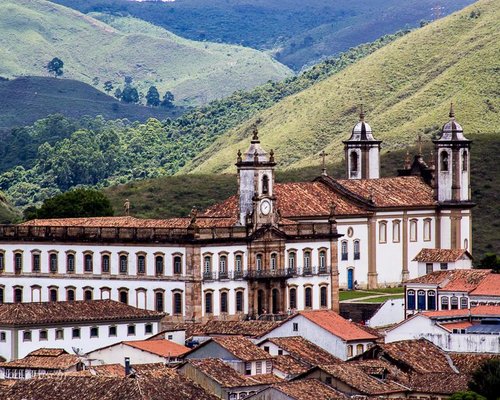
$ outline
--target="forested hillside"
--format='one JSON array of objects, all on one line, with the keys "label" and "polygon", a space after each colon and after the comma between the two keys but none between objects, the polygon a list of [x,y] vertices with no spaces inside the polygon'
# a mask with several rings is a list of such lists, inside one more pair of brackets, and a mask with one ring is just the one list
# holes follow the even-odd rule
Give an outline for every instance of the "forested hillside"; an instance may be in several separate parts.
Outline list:
[{"label": "forested hillside", "polygon": [[274,149],[280,166],[290,168],[320,163],[317,153],[324,149],[335,159],[342,154],[342,144],[357,121],[359,103],[365,104],[366,117],[377,138],[384,141],[384,151],[404,148],[420,134],[428,141],[447,120],[450,102],[454,100],[457,119],[463,124],[466,134],[491,133],[498,129],[498,113],[500,109],[498,62],[500,51],[500,9],[498,0],[483,0],[459,12],[408,34],[334,75],[295,95],[290,96],[223,135],[185,167],[181,172],[234,172],[233,159],[238,149],[246,149],[252,124],[259,120],[260,137],[265,147]]},{"label": "forested hillside", "polygon": [[115,88],[122,87],[125,77],[132,78],[134,86],[145,95],[150,85],[156,86],[162,95],[166,90],[173,92],[178,105],[203,103],[232,94],[235,90],[252,88],[269,80],[280,80],[290,75],[291,71],[262,52],[240,46],[197,42],[181,38],[161,28],[149,27],[143,22],[123,24],[124,31],[68,8],[43,0],[1,0],[0,5],[0,75],[9,78],[24,75],[48,75],[46,67],[49,61],[56,57],[64,61],[63,76],[93,84],[102,91],[105,82],[110,81]]},{"label": "forested hillside", "polygon": [[383,35],[411,27],[417,27],[422,20],[428,21],[451,13],[473,2],[475,0],[442,0],[438,2],[431,0],[284,0],[277,1],[261,0],[187,0],[168,2],[136,2],[124,0],[53,0],[58,3],[75,8],[83,12],[104,11],[121,15],[130,15],[148,21],[172,31],[181,36],[196,40],[207,40],[226,43],[234,43],[261,49],[271,50],[279,61],[297,70],[322,58],[334,55],[362,43],[370,42]]}]

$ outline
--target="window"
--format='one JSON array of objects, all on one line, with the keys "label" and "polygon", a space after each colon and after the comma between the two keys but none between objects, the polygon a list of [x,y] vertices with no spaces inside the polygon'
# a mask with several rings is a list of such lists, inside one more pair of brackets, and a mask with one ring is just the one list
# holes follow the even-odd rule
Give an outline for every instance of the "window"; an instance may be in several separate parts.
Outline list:
[{"label": "window", "polygon": [[108,254],[103,254],[101,257],[101,270],[103,274],[106,274],[110,272],[110,255]]},{"label": "window", "polygon": [[128,304],[128,291],[125,289],[121,289],[119,292],[119,298],[120,302],[125,303],[123,304]]},{"label": "window", "polygon": [[449,167],[448,164],[448,152],[446,151],[442,151],[440,157],[440,163],[441,171],[446,172],[447,172]]},{"label": "window", "polygon": [[84,300],[87,301],[91,301],[93,298],[93,293],[92,289],[85,289],[84,292]]},{"label": "window", "polygon": [[357,175],[358,167],[358,155],[356,151],[351,151],[350,156],[350,162],[351,172],[351,176],[355,176]]},{"label": "window", "polygon": [[49,271],[52,273],[57,273],[58,269],[58,263],[57,254],[55,253],[50,253],[49,256]]},{"label": "window", "polygon": [[220,297],[220,312],[223,313],[227,313],[228,311],[228,301],[227,303],[228,296],[227,292],[221,292]]},{"label": "window", "polygon": [[395,220],[392,224],[392,238],[393,242],[397,243],[400,242],[400,222],[399,220]]},{"label": "window", "polygon": [[173,261],[173,270],[174,274],[179,275],[183,274],[182,273],[182,257],[180,256],[174,256]]},{"label": "window", "polygon": [[450,309],[453,310],[458,309],[458,297],[456,296],[452,296],[451,299],[451,303],[450,301],[451,306]]},{"label": "window", "polygon": [[99,335],[99,331],[98,327],[91,327],[90,330],[90,337],[93,338],[97,338]]},{"label": "window", "polygon": [[46,330],[40,330],[39,335],[39,339],[40,341],[44,341],[48,340],[48,331]]},{"label": "window", "polygon": [[424,290],[419,290],[417,293],[417,300],[418,310],[425,310],[426,308],[426,295]]},{"label": "window", "polygon": [[140,274],[144,274],[146,271],[146,259],[145,255],[141,254],[137,256],[137,273]]},{"label": "window", "polygon": [[464,150],[462,154],[462,171],[467,171],[468,169],[468,154],[466,150]]},{"label": "window", "polygon": [[145,325],[145,334],[152,334],[153,332],[153,325],[150,323],[149,323]]},{"label": "window", "polygon": [[427,293],[427,309],[430,310],[435,310],[436,308],[436,292],[433,290],[429,290]]},{"label": "window", "polygon": [[256,364],[256,374],[262,374],[262,363],[261,361],[257,361]]},{"label": "window", "polygon": [[109,331],[108,335],[111,337],[116,337],[117,335],[117,327],[115,326],[111,326],[109,327]]},{"label": "window", "polygon": [[348,260],[348,242],[344,240],[344,241],[341,242],[341,260]]},{"label": "window", "polygon": [[55,336],[56,340],[60,340],[64,339],[64,333],[63,329],[56,329],[55,334]]},{"label": "window", "polygon": [[[282,349],[278,349],[277,353],[279,354],[277,355],[283,355],[283,350]],[[298,329],[298,323],[297,325],[297,331]]]},{"label": "window", "polygon": [[14,254],[14,263],[15,271],[16,273],[20,273],[22,269],[23,265],[22,264],[22,254],[21,252],[17,252],[15,253]]},{"label": "window", "polygon": [[424,222],[424,241],[431,241],[431,219],[425,219]]},{"label": "window", "polygon": [[23,289],[21,288],[15,288],[14,291],[14,301],[15,303],[19,303],[22,302],[23,296]]},{"label": "window", "polygon": [[267,374],[271,374],[272,372],[272,361],[268,361],[270,360],[266,361],[266,371],[265,373]]},{"label": "window", "polygon": [[407,293],[407,309],[410,310],[415,310],[415,291],[413,290],[408,290]]},{"label": "window", "polygon": [[356,354],[358,355],[362,353],[363,351],[363,344],[357,344],[356,347]]},{"label": "window", "polygon": [[468,247],[468,239],[464,239],[464,246],[463,244],[464,249],[466,249],[467,251]]},{"label": "window", "polygon": [[440,263],[440,269],[443,270],[447,270],[448,268],[448,263]]},{"label": "window", "polygon": [[177,292],[173,294],[173,310],[174,314],[178,315],[182,315],[183,311],[182,302],[182,294],[178,292]]},{"label": "window", "polygon": [[264,351],[267,351],[265,352],[270,353],[270,347],[268,346],[264,346]]},{"label": "window", "polygon": [[348,358],[352,357],[353,355],[353,347],[352,345],[348,345],[347,348],[347,354]]},{"label": "window", "polygon": [[426,263],[426,274],[429,274],[433,272],[433,263]]},{"label": "window", "polygon": [[67,289],[66,294],[66,300],[70,302],[75,301],[75,290],[73,289]]},{"label": "window", "polygon": [[296,265],[296,252],[292,251],[291,250],[288,254],[288,266],[291,271],[295,271]]},{"label": "window", "polygon": [[[156,275],[163,275],[164,273],[164,257],[160,255],[159,255],[155,257],[155,271]],[[174,264],[174,271],[175,269],[175,262]]]},{"label": "window", "polygon": [[208,256],[208,255],[204,257],[204,271],[205,275],[207,275],[211,274],[212,270],[212,260],[211,256]]},{"label": "window", "polygon": [[245,375],[251,375],[251,362],[246,362],[245,365]]},{"label": "window", "polygon": [[277,255],[276,253],[272,253],[270,259],[270,267],[272,271],[276,270],[277,266]]},{"label": "window", "polygon": [[236,312],[242,312],[244,311],[244,307],[243,290],[242,292],[241,290],[236,292]]},{"label": "window", "polygon": [[84,272],[93,272],[93,258],[92,254],[88,253],[86,254],[84,254]]},{"label": "window", "polygon": [[264,175],[262,178],[262,192],[263,194],[267,194],[269,191],[269,179],[267,175]]},{"label": "window", "polygon": [[299,327],[298,323],[293,323],[293,330],[294,332],[298,332],[299,328]]},{"label": "window", "polygon": [[312,288],[308,287],[306,288],[305,289],[305,308],[312,308]]},{"label": "window", "polygon": [[80,328],[73,328],[72,331],[72,338],[79,338],[77,339],[81,338],[81,332]]},{"label": "window", "polygon": [[460,308],[463,309],[467,309],[468,307],[468,298],[464,296],[462,296],[460,300]]},{"label": "window", "polygon": [[58,300],[58,292],[57,288],[53,288],[49,289],[49,301],[53,302],[57,302]]},{"label": "window", "polygon": [[127,274],[128,272],[128,256],[125,254],[123,254],[119,256],[119,270],[120,274]]},{"label": "window", "polygon": [[411,221],[410,219],[410,241],[412,242],[416,242],[418,239],[418,224],[417,226],[418,221],[416,219],[412,219]]},{"label": "window", "polygon": [[310,272],[311,268],[311,251],[307,250],[305,251],[304,252],[304,272]]},{"label": "window", "polygon": [[320,252],[319,250],[319,272],[326,272],[326,252],[325,250],[321,250]]},{"label": "window", "polygon": [[360,241],[358,240],[354,240],[354,260],[359,260],[360,258]]},{"label": "window", "polygon": [[297,289],[295,288],[290,288],[289,295],[289,307],[292,311],[293,310],[297,308]]},{"label": "window", "polygon": [[242,256],[243,255],[239,254],[235,256],[235,268],[236,272],[241,273],[242,269],[243,260],[242,262]]},{"label": "window", "polygon": [[262,254],[257,254],[256,257],[256,267],[257,271],[261,271],[262,269]]},{"label": "window", "polygon": [[40,254],[38,253],[34,253],[32,256],[32,272],[40,272]]},{"label": "window", "polygon": [[163,312],[164,310],[164,293],[160,291],[156,291],[158,292],[155,292],[155,310],[159,312]]},{"label": "window", "polygon": [[445,296],[443,297],[441,297],[441,309],[444,310],[448,310],[449,308],[449,298]]},{"label": "window", "polygon": [[71,253],[70,253],[66,255],[66,272],[69,273],[73,273],[75,270],[75,255]]},{"label": "window", "polygon": [[327,307],[328,303],[328,297],[327,288],[326,286],[322,286],[320,289],[320,306],[323,307]]},{"label": "window", "polygon": [[0,287],[0,304],[3,304],[5,299],[3,298],[5,298],[4,289],[3,287]]},{"label": "window", "polygon": [[213,311],[213,296],[211,292],[207,292],[206,294],[205,292],[205,314],[211,314]]},{"label": "window", "polygon": [[226,255],[222,255],[220,256],[219,257],[219,275],[222,277],[227,277],[227,257]]},{"label": "window", "polygon": [[331,385],[332,383],[332,377],[328,376],[326,377],[325,378],[325,382],[327,385]]},{"label": "window", "polygon": [[32,340],[32,335],[31,331],[24,331],[23,334],[23,341],[27,342]]},{"label": "window", "polygon": [[380,222],[379,225],[379,243],[386,243],[387,241],[387,223],[385,222]]},{"label": "window", "polygon": [[3,251],[1,252],[0,253],[0,273],[4,271],[5,269],[5,255]]},{"label": "window", "polygon": [[132,336],[135,335],[136,328],[135,325],[131,324],[133,325],[128,325],[127,328],[127,334],[128,336]]}]

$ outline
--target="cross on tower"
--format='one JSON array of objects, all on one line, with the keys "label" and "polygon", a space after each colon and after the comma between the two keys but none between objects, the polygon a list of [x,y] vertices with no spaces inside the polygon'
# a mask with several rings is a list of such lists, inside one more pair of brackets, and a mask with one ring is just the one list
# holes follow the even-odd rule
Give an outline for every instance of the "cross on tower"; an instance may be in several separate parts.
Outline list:
[{"label": "cross on tower", "polygon": [[327,176],[326,167],[326,156],[330,155],[328,154],[323,150],[322,151],[319,155],[321,158],[322,156],[322,174],[323,176]]}]

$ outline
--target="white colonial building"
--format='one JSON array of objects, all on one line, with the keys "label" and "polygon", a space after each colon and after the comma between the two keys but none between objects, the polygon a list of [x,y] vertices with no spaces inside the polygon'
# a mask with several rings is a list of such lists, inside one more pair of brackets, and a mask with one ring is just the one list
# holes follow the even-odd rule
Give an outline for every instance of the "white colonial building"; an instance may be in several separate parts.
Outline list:
[{"label": "white colonial building", "polygon": [[338,287],[353,288],[354,282],[374,289],[377,285],[396,284],[418,276],[418,263],[412,259],[424,248],[471,248],[470,203],[469,190],[469,142],[456,122],[452,111],[439,140],[434,141],[436,149],[436,167],[426,165],[420,155],[394,178],[379,178],[379,159],[380,141],[376,140],[362,113],[350,139],[345,142],[347,179],[334,179],[325,173],[311,182],[274,184],[275,163],[273,151],[263,151],[256,131],[247,152],[237,154],[238,194],[200,213],[193,211],[191,217],[162,220],[148,220],[129,217],[83,218],[29,221],[19,225],[0,226],[0,302],[68,301],[98,299],[113,299],[141,308],[167,312],[172,319],[204,320],[214,318],[242,319],[267,314],[284,315],[295,310],[338,309]]}]

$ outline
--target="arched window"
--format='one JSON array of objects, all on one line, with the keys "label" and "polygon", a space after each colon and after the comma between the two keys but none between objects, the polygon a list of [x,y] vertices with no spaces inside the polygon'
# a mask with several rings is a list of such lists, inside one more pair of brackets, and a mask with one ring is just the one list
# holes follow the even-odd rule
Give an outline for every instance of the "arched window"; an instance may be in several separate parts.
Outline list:
[{"label": "arched window", "polygon": [[304,272],[310,272],[311,266],[311,251],[307,250],[305,251],[304,252]]},{"label": "arched window", "polygon": [[327,288],[326,286],[322,286],[320,289],[320,306],[323,307],[327,307],[328,305],[328,297]]},{"label": "arched window", "polygon": [[455,310],[453,309],[458,309],[458,297],[456,296],[452,296],[451,298],[450,305],[451,305],[450,309]]},{"label": "arched window", "polygon": [[296,252],[294,251],[290,251],[288,254],[288,266],[291,271],[295,271],[296,267]]},{"label": "arched window", "polygon": [[264,175],[262,178],[262,193],[264,194],[268,194],[269,190],[269,179],[267,175]]},{"label": "arched window", "polygon": [[156,275],[163,275],[164,273],[164,258],[162,255],[159,255],[155,256],[155,271]]},{"label": "arched window", "polygon": [[84,271],[87,272],[93,272],[93,258],[92,254],[88,253],[84,255]]},{"label": "arched window", "polygon": [[306,287],[305,290],[305,308],[312,308],[312,288],[310,287]]},{"label": "arched window", "polygon": [[57,302],[58,300],[58,292],[57,288],[50,288],[49,291],[49,301],[52,302]]},{"label": "arched window", "polygon": [[243,312],[244,310],[244,296],[243,298],[244,292],[240,290],[235,292],[237,293],[235,294],[236,298],[236,312]]},{"label": "arched window", "polygon": [[347,348],[347,354],[348,358],[352,357],[353,355],[353,345],[348,345]]},{"label": "arched window", "polygon": [[75,255],[72,253],[68,253],[66,256],[66,272],[69,273],[74,273],[75,269]]},{"label": "arched window", "polygon": [[5,253],[2,251],[0,251],[0,273],[4,272],[5,268]]},{"label": "arched window", "polygon": [[414,219],[410,220],[410,241],[412,242],[416,242],[418,239],[418,220]]},{"label": "arched window", "polygon": [[407,309],[410,310],[415,310],[415,291],[413,290],[408,290],[407,293]]},{"label": "arched window", "polygon": [[442,151],[440,156],[440,163],[441,171],[448,171],[449,165],[448,158],[449,156],[447,151]]},{"label": "arched window", "polygon": [[22,252],[15,252],[14,255],[14,261],[15,273],[18,274],[21,272],[23,267]]},{"label": "arched window", "polygon": [[0,304],[3,304],[5,300],[5,296],[4,287],[0,287]]},{"label": "arched window", "polygon": [[381,221],[379,224],[379,243],[386,243],[387,241],[387,224],[385,221]]},{"label": "arched window", "polygon": [[257,254],[256,257],[256,269],[257,271],[261,271],[263,266],[263,259],[262,254]]},{"label": "arched window", "polygon": [[122,289],[120,290],[119,291],[119,298],[120,302],[125,303],[123,304],[128,304],[128,291],[126,289]]},{"label": "arched window", "polygon": [[443,296],[442,298],[441,296],[441,309],[444,310],[448,310],[449,308],[449,298],[447,296]]},{"label": "arched window", "polygon": [[208,255],[204,257],[204,272],[206,275],[210,275],[212,271],[212,257]]},{"label": "arched window", "polygon": [[87,301],[91,301],[93,298],[93,293],[92,289],[89,288],[84,290],[84,300]]},{"label": "arched window", "polygon": [[173,257],[173,270],[174,274],[178,275],[182,275],[182,257],[179,255]]},{"label": "arched window", "polygon": [[272,271],[276,270],[277,266],[277,255],[276,253],[272,253],[270,259],[270,267]]},{"label": "arched window", "polygon": [[243,258],[241,254],[239,254],[235,256],[235,271],[239,273],[241,273],[243,268]]},{"label": "arched window", "polygon": [[213,312],[213,296],[212,292],[206,292],[205,295],[205,314],[212,314]]},{"label": "arched window", "polygon": [[72,288],[66,290],[66,300],[69,302],[75,301],[75,290]]},{"label": "arched window", "polygon": [[467,171],[468,169],[468,153],[465,149],[462,154],[462,171]]},{"label": "arched window", "polygon": [[108,254],[103,254],[101,257],[101,272],[104,274],[106,274],[110,272],[110,255]]},{"label": "arched window", "polygon": [[435,310],[436,308],[436,292],[433,290],[429,290],[427,293],[427,309],[430,310]]},{"label": "arched window", "polygon": [[221,278],[227,277],[227,256],[225,255],[220,255],[219,258],[219,274]]},{"label": "arched window", "polygon": [[425,291],[423,290],[419,290],[417,293],[417,300],[418,310],[425,310],[426,308],[426,298]]},{"label": "arched window", "polygon": [[32,272],[36,273],[39,272],[40,272],[41,266],[41,264],[40,253],[36,252],[35,254],[35,251],[32,255]]},{"label": "arched window", "polygon": [[176,315],[182,315],[183,311],[182,293],[178,292],[175,292],[173,295],[173,313]]},{"label": "arched window", "polygon": [[228,294],[226,291],[222,291],[220,295],[220,312],[223,313],[227,313],[228,311]]},{"label": "arched window", "polygon": [[400,222],[399,220],[395,220],[392,224],[392,238],[393,242],[397,243],[400,242]]},{"label": "arched window", "polygon": [[464,239],[464,249],[466,249],[467,251],[468,247],[468,239]]},{"label": "arched window", "polygon": [[137,255],[137,273],[140,274],[144,274],[146,271],[146,258],[144,254],[141,254]]},{"label": "arched window", "polygon": [[119,257],[119,270],[120,274],[127,274],[128,270],[128,256],[125,254],[121,254]]},{"label": "arched window", "polygon": [[297,308],[297,289],[295,288],[290,288],[289,293],[289,307],[292,311],[293,310]]},{"label": "arched window", "polygon": [[344,239],[341,243],[341,260],[348,260],[348,242],[345,240]]},{"label": "arched window", "polygon": [[49,271],[52,273],[57,273],[58,269],[58,263],[57,254],[55,253],[50,253],[49,256]]},{"label": "arched window", "polygon": [[357,174],[358,168],[358,155],[356,151],[351,151],[350,156],[350,160],[351,172],[355,175]]},{"label": "arched window", "polygon": [[464,296],[463,295],[460,299],[460,308],[463,309],[468,309],[468,298]]},{"label": "arched window", "polygon": [[360,258],[360,240],[354,240],[353,245],[354,243],[354,260],[359,260]]},{"label": "arched window", "polygon": [[21,303],[23,299],[23,289],[18,287],[14,289],[14,302],[17,303]]},{"label": "arched window", "polygon": [[164,310],[164,295],[163,291],[156,291],[155,294],[155,310],[159,312],[163,312]]},{"label": "arched window", "polygon": [[356,347],[356,355],[358,355],[362,353],[363,353],[363,344],[357,344]]},{"label": "arched window", "polygon": [[431,227],[432,227],[430,218],[426,218],[425,220],[424,218],[424,241],[431,241]]}]

